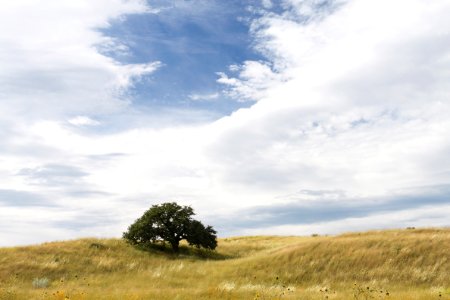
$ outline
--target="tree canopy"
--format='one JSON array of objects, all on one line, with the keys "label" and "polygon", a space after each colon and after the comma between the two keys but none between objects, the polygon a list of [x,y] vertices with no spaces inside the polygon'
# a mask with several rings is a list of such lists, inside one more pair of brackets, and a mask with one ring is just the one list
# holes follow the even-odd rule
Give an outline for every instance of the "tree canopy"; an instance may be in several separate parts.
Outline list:
[{"label": "tree canopy", "polygon": [[139,245],[164,241],[170,243],[174,252],[178,252],[180,241],[184,239],[192,246],[201,247],[214,250],[217,247],[216,232],[211,226],[205,226],[199,221],[192,218],[195,214],[193,210],[190,206],[181,206],[174,202],[154,205],[132,224],[129,226],[127,231],[123,233],[123,238],[132,244]]}]

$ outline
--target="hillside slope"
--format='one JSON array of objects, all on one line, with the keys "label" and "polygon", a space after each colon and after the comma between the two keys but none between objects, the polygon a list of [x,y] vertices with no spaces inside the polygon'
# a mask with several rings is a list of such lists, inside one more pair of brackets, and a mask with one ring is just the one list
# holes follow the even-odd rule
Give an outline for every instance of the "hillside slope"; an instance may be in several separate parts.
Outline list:
[{"label": "hillside slope", "polygon": [[0,248],[0,299],[280,299],[450,299],[450,229],[417,229],[405,230],[374,231],[363,233],[353,233],[336,236],[300,237],[245,237],[221,239],[217,251],[213,252],[195,250],[184,248],[181,256],[174,256],[168,253],[155,250],[149,251],[138,250],[117,239],[84,239],[72,241],[47,243],[28,247]]}]

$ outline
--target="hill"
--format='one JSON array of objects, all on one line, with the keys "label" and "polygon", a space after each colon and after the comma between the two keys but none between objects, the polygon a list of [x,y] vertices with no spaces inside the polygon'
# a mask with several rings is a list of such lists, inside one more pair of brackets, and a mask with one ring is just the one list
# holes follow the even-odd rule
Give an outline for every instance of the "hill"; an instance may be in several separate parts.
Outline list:
[{"label": "hill", "polygon": [[265,236],[220,239],[217,251],[213,252],[183,247],[179,257],[157,249],[143,251],[135,248],[117,239],[86,239],[47,243],[35,246],[8,248],[0,248],[0,299],[450,299],[450,229],[427,229],[372,231],[363,233],[352,233],[335,236],[293,237]]}]

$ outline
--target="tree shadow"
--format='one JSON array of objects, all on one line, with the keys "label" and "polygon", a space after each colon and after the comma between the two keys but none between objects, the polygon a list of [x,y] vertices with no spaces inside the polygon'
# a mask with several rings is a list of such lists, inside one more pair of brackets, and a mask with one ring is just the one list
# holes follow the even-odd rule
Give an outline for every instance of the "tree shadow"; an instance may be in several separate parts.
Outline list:
[{"label": "tree shadow", "polygon": [[156,255],[161,255],[166,257],[170,259],[188,259],[211,260],[225,260],[235,258],[235,256],[220,253],[214,250],[205,249],[201,248],[193,247],[185,245],[180,245],[178,252],[174,252],[172,248],[168,244],[164,243],[145,243],[147,244],[132,245],[137,249]]}]

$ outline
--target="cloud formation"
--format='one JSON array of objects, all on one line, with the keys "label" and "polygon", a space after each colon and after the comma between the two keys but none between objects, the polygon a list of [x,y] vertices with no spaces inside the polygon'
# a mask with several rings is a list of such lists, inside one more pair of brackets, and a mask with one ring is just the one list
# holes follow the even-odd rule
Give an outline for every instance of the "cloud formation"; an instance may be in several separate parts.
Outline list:
[{"label": "cloud formation", "polygon": [[0,13],[4,29],[0,33],[2,44],[0,79],[0,94],[2,98],[0,108],[2,112],[30,119],[54,117],[59,115],[98,114],[110,113],[121,109],[129,103],[124,94],[134,81],[141,76],[152,72],[158,68],[159,62],[152,62],[145,64],[123,65],[100,53],[98,48],[111,51],[124,51],[119,41],[109,38],[101,33],[100,29],[109,26],[110,22],[126,14],[151,12],[150,8],[146,6],[144,1],[96,1],[92,3],[88,1],[35,1],[19,0],[3,4]]},{"label": "cloud formation", "polygon": [[[274,233],[287,234],[333,233],[349,230],[411,226],[448,226],[450,162],[450,72],[450,4],[443,0],[426,3],[420,0],[398,1],[308,1],[286,0],[279,5],[267,0],[249,23],[254,50],[263,55],[265,60],[246,61],[219,72],[218,84],[237,101],[249,101],[255,104],[214,121],[159,125],[160,118],[134,104],[128,94],[134,80],[172,62],[124,65],[105,55],[105,49],[127,52],[120,41],[105,37],[98,29],[107,27],[110,21],[132,13],[157,13],[142,1],[75,1],[69,5],[47,0],[45,9],[31,2],[19,1],[4,6],[0,15],[11,27],[10,33],[0,29],[0,36],[6,46],[0,57],[5,67],[0,70],[1,95],[0,144],[0,206],[0,245],[35,242],[87,235],[117,236],[150,205],[164,201],[175,201],[193,206],[200,218],[217,227],[221,235]],[[213,100],[215,95],[193,93],[193,100]],[[121,123],[120,130],[109,130],[103,125]],[[128,120],[134,114],[140,116],[140,122]],[[34,27],[17,20],[40,24]]]},{"label": "cloud formation", "polygon": [[[373,216],[387,214],[385,213],[393,214],[409,210],[424,209],[443,205],[448,206],[449,202],[448,195],[450,190],[450,186],[446,186],[424,187],[422,191],[410,194],[402,193],[388,197],[374,198],[362,198],[352,199],[339,192],[335,195],[335,191],[309,191],[308,195],[313,197],[301,197],[305,195],[301,192],[296,198],[296,200],[288,203],[254,207],[248,208],[242,213],[245,217],[237,221],[233,224],[229,224],[225,221],[221,226],[227,226],[233,228],[236,232],[239,228],[256,229],[287,225],[294,226],[336,221],[349,218],[363,218]],[[414,225],[414,217],[411,215],[411,224]]]},{"label": "cloud formation", "polygon": [[[421,1],[393,4],[388,1],[349,1],[330,10],[324,8],[325,2],[311,2],[305,14],[305,2],[287,1],[291,9],[281,14],[270,13],[254,21],[254,33],[258,41],[256,48],[266,54],[277,74],[282,80],[263,80],[270,85],[262,91],[260,87],[251,88],[253,80],[258,80],[261,72],[254,72],[252,62],[244,63],[239,77],[228,79],[233,93],[244,98],[252,97],[260,101],[249,110],[242,113],[243,124],[234,126],[232,133],[225,136],[223,144],[217,144],[216,149],[226,149],[220,159],[227,153],[240,153],[247,167],[242,171],[230,168],[229,174],[238,174],[256,182],[257,178],[270,173],[286,182],[312,189],[334,188],[348,190],[363,195],[388,193],[391,189],[445,181],[448,176],[448,167],[435,162],[445,160],[448,147],[447,118],[449,114],[448,53],[448,20],[445,16],[450,6],[444,1],[438,1],[432,7]],[[310,13],[317,17],[304,17]]]}]

